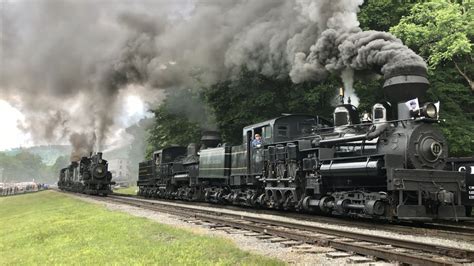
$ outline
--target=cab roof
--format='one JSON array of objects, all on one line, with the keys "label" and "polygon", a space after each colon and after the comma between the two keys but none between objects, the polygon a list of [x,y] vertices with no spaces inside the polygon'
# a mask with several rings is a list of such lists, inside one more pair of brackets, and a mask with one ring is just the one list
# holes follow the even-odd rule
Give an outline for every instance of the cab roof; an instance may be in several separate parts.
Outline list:
[{"label": "cab roof", "polygon": [[315,121],[322,120],[330,123],[328,120],[323,118],[319,116],[316,116],[304,114],[284,114],[284,115],[268,120],[267,120],[254,124],[244,127],[244,131],[255,128],[261,127],[266,125],[270,125],[272,126],[280,120],[284,118],[299,118],[314,119]]}]

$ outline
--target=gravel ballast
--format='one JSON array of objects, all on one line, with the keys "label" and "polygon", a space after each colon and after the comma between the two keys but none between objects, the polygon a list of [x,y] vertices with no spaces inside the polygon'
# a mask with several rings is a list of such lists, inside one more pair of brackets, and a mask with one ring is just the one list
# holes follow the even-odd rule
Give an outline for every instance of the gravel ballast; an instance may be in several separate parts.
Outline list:
[{"label": "gravel ballast", "polygon": [[[86,201],[105,205],[107,209],[124,212],[135,216],[148,218],[154,221],[184,229],[194,233],[222,237],[232,240],[237,246],[244,250],[254,253],[279,259],[290,264],[303,265],[335,265],[350,264],[348,258],[328,258],[327,253],[335,250],[324,247],[319,248],[321,253],[308,253],[300,251],[296,248],[283,247],[280,243],[273,243],[260,239],[255,236],[248,236],[230,231],[230,233],[222,230],[215,230],[207,226],[187,222],[173,215],[135,207],[125,204],[106,202],[83,196],[75,195],[72,196]],[[474,250],[474,246],[472,243],[455,241],[433,237],[424,237],[398,234],[381,230],[370,230],[354,227],[336,225],[320,223],[312,221],[298,221],[292,218],[265,214],[258,214],[241,211],[227,210],[219,208],[213,208],[201,206],[197,207],[186,205],[188,207],[204,210],[218,210],[223,213],[230,213],[269,219],[277,219],[281,221],[295,222],[306,225],[324,226],[324,227],[350,231],[356,231],[372,235],[376,235],[401,239],[410,239],[415,241],[441,244],[447,246]],[[172,206],[181,206],[185,204],[168,202],[159,202]],[[358,265],[374,265],[373,261],[372,263],[356,264]],[[377,264],[386,264],[378,262]]]}]

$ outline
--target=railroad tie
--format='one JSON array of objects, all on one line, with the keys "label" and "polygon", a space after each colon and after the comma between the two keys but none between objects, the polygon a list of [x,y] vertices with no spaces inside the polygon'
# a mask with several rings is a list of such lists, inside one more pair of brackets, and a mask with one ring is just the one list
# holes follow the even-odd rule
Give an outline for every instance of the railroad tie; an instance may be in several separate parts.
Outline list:
[{"label": "railroad tie", "polygon": [[303,243],[300,241],[288,240],[290,241],[285,241],[278,243],[284,247],[291,247],[296,245],[300,245]]},{"label": "railroad tie", "polygon": [[345,260],[349,263],[355,263],[353,264],[360,263],[364,263],[373,262],[374,260],[370,258],[362,256],[353,256],[349,257]]},{"label": "railroad tie", "polygon": [[351,256],[352,256],[354,255],[349,253],[343,252],[329,252],[331,253],[327,253],[326,256],[330,258],[343,258]]}]

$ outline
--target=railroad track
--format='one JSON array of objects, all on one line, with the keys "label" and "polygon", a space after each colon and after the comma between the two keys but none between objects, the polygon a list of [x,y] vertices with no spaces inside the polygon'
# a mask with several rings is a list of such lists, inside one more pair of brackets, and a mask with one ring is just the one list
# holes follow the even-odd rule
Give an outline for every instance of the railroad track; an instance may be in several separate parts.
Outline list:
[{"label": "railroad track", "polygon": [[433,265],[450,265],[474,262],[474,250],[444,246],[434,243],[424,243],[408,240],[339,229],[330,228],[322,226],[257,217],[251,214],[236,214],[226,210],[213,210],[196,206],[189,206],[168,202],[147,200],[138,198],[112,195],[107,198],[100,198],[100,200],[111,201],[174,215],[193,221],[200,221],[216,228],[231,228],[251,232],[263,238],[278,239],[285,242],[289,245],[304,245],[329,247],[346,252],[384,260],[410,264]]},{"label": "railroad track", "polygon": [[[382,230],[402,234],[406,234],[424,236],[432,236],[474,243],[474,220],[460,223],[449,222],[439,223],[417,223],[405,222],[389,223],[386,221],[377,221],[366,219],[357,219],[316,215],[294,212],[266,209],[260,209],[246,208],[241,206],[225,205],[218,205],[210,203],[200,202],[176,201],[163,199],[159,199],[159,201],[179,203],[203,207],[216,208],[216,207],[228,210],[243,211],[259,214],[277,215],[310,222],[315,222],[348,226],[356,226],[360,228],[375,230]],[[134,195],[115,193],[113,195],[141,199],[145,198]]]}]

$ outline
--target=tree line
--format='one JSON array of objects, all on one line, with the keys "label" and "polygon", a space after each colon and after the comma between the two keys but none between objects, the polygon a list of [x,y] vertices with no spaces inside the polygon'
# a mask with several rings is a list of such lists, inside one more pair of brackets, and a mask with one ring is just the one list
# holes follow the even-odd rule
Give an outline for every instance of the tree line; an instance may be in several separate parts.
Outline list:
[{"label": "tree line", "polygon": [[27,151],[22,151],[12,156],[4,152],[0,152],[0,182],[4,183],[15,182],[21,182],[36,181],[36,182],[52,184],[56,182],[58,178],[60,170],[70,164],[68,156],[62,156],[58,157],[53,165],[49,165],[45,164],[40,156]]}]

